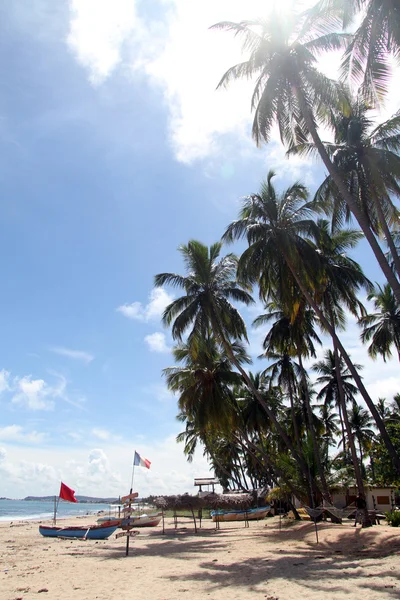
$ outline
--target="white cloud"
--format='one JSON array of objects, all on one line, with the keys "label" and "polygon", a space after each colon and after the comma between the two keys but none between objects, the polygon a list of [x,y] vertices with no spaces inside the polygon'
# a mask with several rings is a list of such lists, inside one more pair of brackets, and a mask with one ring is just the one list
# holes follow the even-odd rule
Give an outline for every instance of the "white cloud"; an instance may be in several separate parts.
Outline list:
[{"label": "white cloud", "polygon": [[[210,26],[221,20],[237,21],[265,16],[270,9],[287,12],[292,4],[297,12],[313,4],[313,0],[293,2],[289,0],[248,0],[245,4],[240,0],[204,0],[200,4],[182,0],[164,0],[161,4],[162,14],[157,18],[153,14],[145,19],[138,19],[139,4],[132,0],[71,0],[70,32],[67,41],[80,64],[87,69],[92,83],[99,84],[109,77],[119,66],[123,66],[125,74],[129,68],[134,74],[145,75],[153,86],[161,91],[168,111],[170,142],[177,160],[186,163],[216,156],[231,156],[233,146],[236,152],[254,152],[254,146],[250,136],[250,105],[252,82],[238,81],[228,90],[215,90],[223,73],[232,65],[243,60],[239,41],[231,33],[209,30]],[[336,52],[321,56],[320,67],[328,76],[336,77],[340,57]],[[298,158],[285,163],[285,169],[294,169],[297,175],[302,164],[310,164],[308,159]],[[396,97],[394,93],[388,95],[388,109],[397,108],[393,103]],[[393,79],[392,88],[395,93],[399,77]],[[125,306],[135,315],[135,304]],[[269,164],[271,146],[266,151]],[[278,134],[275,130],[273,137],[278,141]]]},{"label": "white cloud", "polygon": [[1,370],[0,371],[0,394],[5,391],[9,391],[10,387],[9,381],[10,373],[4,369],[3,369]]},{"label": "white cloud", "polygon": [[125,304],[115,309],[127,318],[144,322],[147,322],[160,319],[165,308],[172,302],[173,298],[162,288],[154,288],[150,293],[148,305],[144,305],[140,302],[134,302],[131,304]]},{"label": "white cloud", "polygon": [[51,353],[52,352],[72,359],[81,361],[87,363],[89,363],[94,360],[94,356],[88,352],[77,350],[75,350],[63,347],[54,347],[50,348]]},{"label": "white cloud", "polygon": [[129,492],[132,473],[132,462],[134,449],[151,461],[151,469],[135,468],[135,489],[143,496],[151,494],[193,493],[197,491],[193,485],[194,478],[208,475],[210,471],[209,466],[200,449],[195,455],[193,463],[189,464],[183,454],[183,446],[175,441],[177,430],[166,438],[152,441],[137,437],[116,442],[106,442],[89,450],[73,445],[62,447],[47,447],[31,445],[28,453],[26,446],[7,446],[7,442],[3,443],[4,448],[0,462],[0,477],[2,484],[2,494],[11,497],[24,497],[28,495],[47,495],[58,491],[61,479],[80,494],[96,496],[118,496]]},{"label": "white cloud", "polygon": [[31,410],[52,410],[54,407],[54,400],[53,402],[54,390],[42,379],[32,379],[32,375],[28,375],[16,380],[16,387],[17,391],[12,400],[13,404],[21,405]]},{"label": "white cloud", "polygon": [[0,440],[4,442],[21,442],[25,444],[35,444],[43,442],[46,437],[46,434],[34,431],[28,432],[22,427],[16,424],[0,428]]},{"label": "white cloud", "polygon": [[146,75],[151,84],[162,91],[169,114],[169,135],[171,144],[178,160],[187,163],[220,153],[224,147],[223,135],[234,134],[234,144],[237,149],[239,136],[241,145],[254,146],[249,138],[251,82],[236,82],[229,91],[215,90],[223,73],[233,64],[242,60],[240,44],[231,34],[209,30],[211,25],[222,20],[241,20],[262,16],[275,5],[278,10],[287,10],[291,0],[272,0],[266,5],[265,0],[248,0],[245,6],[238,0],[204,0],[200,3],[187,2],[187,0],[165,0],[162,4],[163,13],[158,20],[153,16],[145,21],[139,19],[134,0],[71,0],[70,30],[67,42],[81,65],[87,69],[92,83],[99,84],[112,74],[118,66],[129,66],[134,72]]},{"label": "white cloud", "polygon": [[89,72],[90,81],[94,84],[98,84],[105,80],[121,62],[123,58],[124,46],[134,35],[138,28],[138,20],[134,0],[70,0],[70,30],[67,38],[67,42],[77,59]]},{"label": "white cloud", "polygon": [[150,351],[160,353],[168,353],[170,350],[166,343],[166,335],[160,332],[155,332],[155,333],[147,335],[144,339],[150,350]]},{"label": "white cloud", "polygon": [[108,440],[110,437],[110,432],[104,429],[100,429],[94,428],[96,429],[92,429],[92,434],[96,437],[102,440]]},{"label": "white cloud", "polygon": [[82,410],[86,410],[83,405],[85,401],[84,397],[78,396],[76,392],[72,393],[72,398],[67,389],[67,379],[61,374],[52,371],[48,372],[57,379],[53,383],[49,383],[41,378],[35,378],[31,375],[17,376],[10,380],[7,390],[9,392],[8,396],[13,406],[36,411],[42,410],[49,411],[54,409],[56,400],[60,400]]},{"label": "white cloud", "polygon": [[6,459],[7,453],[5,449],[6,448],[0,447],[0,462],[4,461]]}]

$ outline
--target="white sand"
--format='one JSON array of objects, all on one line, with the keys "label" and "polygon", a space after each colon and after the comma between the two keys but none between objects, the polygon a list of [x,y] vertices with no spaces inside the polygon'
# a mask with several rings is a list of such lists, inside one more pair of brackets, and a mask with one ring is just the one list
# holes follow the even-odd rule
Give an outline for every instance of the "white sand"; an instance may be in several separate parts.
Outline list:
[{"label": "white sand", "polygon": [[[351,528],[350,521],[343,525],[319,524],[319,545],[315,540],[314,524],[305,522],[284,525],[280,532],[278,517],[244,527],[244,523],[223,523],[219,532],[210,521],[203,521],[203,527],[196,536],[190,521],[180,522],[176,533],[171,520],[167,520],[167,533],[163,536],[161,527],[141,530],[140,535],[132,539],[130,556],[125,558],[125,540],[114,536],[105,542],[50,539],[39,536],[37,523],[26,522],[21,526],[0,523],[0,600],[37,599],[40,592],[42,600],[90,600],[94,599],[149,600],[240,600],[244,599],[283,600],[319,599],[374,600],[400,598],[400,530],[383,525],[364,530]],[[90,517],[84,517],[79,524],[85,524]]]}]

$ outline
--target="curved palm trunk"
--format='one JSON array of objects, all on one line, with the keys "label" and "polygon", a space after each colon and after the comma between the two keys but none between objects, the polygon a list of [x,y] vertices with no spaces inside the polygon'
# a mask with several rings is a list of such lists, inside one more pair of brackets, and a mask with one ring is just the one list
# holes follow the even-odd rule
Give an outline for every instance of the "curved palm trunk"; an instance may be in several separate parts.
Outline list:
[{"label": "curved palm trunk", "polygon": [[294,82],[294,88],[301,111],[307,127],[322,160],[338,190],[356,219],[368,242],[377,260],[379,265],[392,289],[397,300],[400,304],[400,283],[391,268],[385,256],[385,255],[362,212],[359,208],[357,203],[348,189],[338,170],[332,162],[318,134],[317,129],[298,82]]},{"label": "curved palm trunk", "polygon": [[380,224],[388,246],[392,256],[394,267],[399,277],[400,275],[400,258],[397,251],[396,245],[395,245],[388,225],[386,220],[378,197],[373,193],[374,204],[375,203]]},{"label": "curved palm trunk", "polygon": [[338,397],[337,402],[339,417],[341,428],[343,444],[343,454],[344,458],[346,458],[346,454],[345,433],[345,429],[342,411],[342,404],[340,398],[339,399]]},{"label": "curved palm trunk", "polygon": [[[245,440],[246,444],[241,441],[239,437],[233,434],[238,443],[242,445],[245,451],[249,452],[254,459],[263,467],[263,462],[259,458],[255,452],[260,452],[263,459],[268,465],[273,472],[284,482],[292,494],[296,497],[300,499],[302,495],[293,485],[291,481],[286,476],[284,472],[273,462],[268,454],[260,449],[259,447],[250,440],[245,432],[241,430],[239,430],[242,437]],[[309,491],[308,496],[308,502],[311,507],[312,504],[312,496]],[[250,449],[251,447],[253,451]]]},{"label": "curved palm trunk", "polygon": [[[347,411],[346,402],[343,386],[343,382],[340,367],[340,358],[336,342],[333,338],[335,365],[337,382],[340,405],[342,412],[349,444],[354,470],[358,492],[365,499],[365,491],[360,466],[359,464],[355,446],[353,433],[352,433]],[[363,527],[368,527],[372,525],[368,513],[367,508],[364,512],[363,523]]]},{"label": "curved palm trunk", "polygon": [[212,460],[216,463],[219,469],[223,472],[224,472],[228,479],[232,481],[237,484],[238,488],[242,489],[243,493],[249,491],[245,489],[240,480],[241,479],[237,479],[236,475],[233,473],[228,471],[222,463],[214,456],[212,456]]},{"label": "curved palm trunk", "polygon": [[235,366],[242,376],[246,384],[265,411],[268,416],[275,427],[277,432],[298,464],[306,481],[308,478],[308,470],[304,460],[294,447],[289,437],[283,429],[277,419],[274,413],[270,408],[254,385],[246,371],[242,367],[240,363],[236,358],[233,352],[230,344],[225,337],[217,314],[215,310],[213,310],[213,328],[216,334],[219,338],[229,358],[234,366]]},{"label": "curved palm trunk", "polygon": [[342,356],[356,384],[374,419],[388,451],[394,463],[396,470],[400,475],[400,459],[391,441],[384,424],[358,373],[347,352],[341,342],[332,324],[328,321],[323,312],[315,301],[310,293],[305,286],[293,264],[285,249],[281,249],[283,255],[287,264],[301,291],[308,302],[314,310],[322,323],[331,336]]},{"label": "curved palm trunk", "polygon": [[363,454],[361,438],[359,438],[358,441],[359,443],[360,459],[361,470],[362,472],[365,471],[364,465],[363,462]]},{"label": "curved palm trunk", "polygon": [[291,411],[291,416],[295,439],[299,454],[302,452],[301,448],[300,437],[298,428],[298,424],[296,418],[294,406],[293,396],[293,392],[291,379],[290,378],[288,383],[289,391],[289,396]]},{"label": "curved palm trunk", "polygon": [[307,415],[312,442],[318,471],[321,483],[323,495],[328,502],[332,502],[331,495],[327,483],[321,459],[320,450],[317,440],[314,426],[313,417],[308,388],[301,354],[299,351],[298,358],[302,376],[301,377],[303,385],[306,408]]}]

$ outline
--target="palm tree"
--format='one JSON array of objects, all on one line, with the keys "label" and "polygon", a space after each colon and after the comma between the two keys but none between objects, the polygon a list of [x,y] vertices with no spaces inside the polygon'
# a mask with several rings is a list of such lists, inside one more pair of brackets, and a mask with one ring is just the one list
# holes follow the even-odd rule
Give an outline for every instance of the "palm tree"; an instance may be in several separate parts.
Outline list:
[{"label": "palm tree", "polygon": [[[221,351],[214,337],[210,336],[205,338],[197,336],[188,343],[180,344],[174,348],[173,353],[175,360],[184,364],[180,366],[168,367],[162,371],[166,379],[168,388],[173,392],[179,394],[178,401],[178,406],[181,412],[189,416],[201,431],[217,427],[218,431],[228,430],[235,412],[233,407],[234,399],[232,388],[240,384],[242,380],[240,374],[232,369],[231,362],[225,353]],[[232,350],[240,363],[250,362],[241,345],[237,343],[232,345]]]},{"label": "palm tree", "polygon": [[[333,407],[337,407],[342,434],[342,439],[345,439],[345,427],[343,419],[343,413],[340,390],[341,385],[344,396],[346,402],[353,402],[358,391],[357,387],[352,382],[352,377],[344,362],[343,358],[339,356],[339,364],[337,365],[335,354],[331,349],[326,350],[322,359],[313,364],[312,370],[320,375],[315,382],[319,385],[322,385],[317,396],[317,400],[323,400],[323,407],[329,408]],[[358,371],[363,367],[360,365],[355,365]],[[340,380],[337,373],[338,366],[340,371]],[[345,454],[345,446],[343,450]]]},{"label": "palm tree", "polygon": [[[270,171],[267,181],[262,185],[260,193],[246,197],[238,220],[229,225],[223,237],[228,242],[245,237],[249,246],[241,256],[238,266],[238,275],[240,280],[259,283],[261,296],[264,301],[272,291],[278,289],[280,295],[288,294],[293,301],[293,281],[315,313],[321,325],[331,336],[336,347],[343,358],[377,424],[379,430],[397,469],[400,473],[400,459],[395,450],[377,410],[368,393],[356,369],[338,336],[334,325],[327,317],[319,304],[318,299],[321,295],[321,280],[328,282],[335,269],[315,248],[311,242],[302,236],[309,234],[317,240],[320,231],[316,223],[309,218],[312,214],[312,205],[306,201],[307,193],[306,187],[296,184],[279,196],[272,184],[274,173]],[[289,307],[290,303],[285,299],[284,305]],[[352,274],[351,281],[356,282]]]},{"label": "palm tree", "polygon": [[365,475],[365,468],[363,463],[364,455],[371,448],[371,444],[375,437],[375,433],[372,428],[372,421],[369,412],[356,403],[355,401],[349,416],[352,433],[358,442],[360,458],[360,463],[362,471]]},{"label": "palm tree", "polygon": [[[323,492],[325,497],[329,499],[330,495],[322,465],[315,429],[307,381],[307,375],[302,363],[302,358],[315,357],[314,341],[321,343],[314,329],[315,316],[313,311],[305,307],[303,302],[297,306],[296,316],[291,318],[280,309],[278,302],[271,302],[266,306],[270,312],[257,318],[253,324],[258,326],[267,322],[271,319],[276,319],[264,341],[265,356],[270,358],[270,352],[282,352],[282,366],[285,370],[281,374],[282,380],[287,375],[289,395],[292,387],[294,371],[289,357],[296,355],[299,361],[297,373],[301,382],[301,389],[303,393],[309,429],[314,449],[315,456]],[[300,440],[294,410],[293,401],[291,397],[292,418],[294,430],[298,445]]]},{"label": "palm tree", "polygon": [[248,305],[254,302],[245,285],[237,283],[236,276],[238,260],[232,253],[219,259],[222,243],[215,243],[210,248],[197,241],[192,240],[186,245],[180,246],[179,250],[183,256],[187,271],[187,276],[171,273],[163,273],[155,276],[155,286],[171,285],[183,289],[186,294],[175,300],[165,308],[162,319],[166,326],[172,325],[172,337],[180,342],[186,331],[192,327],[188,337],[188,343],[197,337],[204,337],[211,329],[217,341],[224,349],[228,358],[238,371],[257,400],[263,407],[278,433],[301,467],[305,468],[290,439],[282,428],[275,415],[253,384],[248,374],[243,368],[233,352],[231,340],[247,340],[246,326],[238,310],[231,304],[230,299]]},{"label": "palm tree", "polygon": [[337,424],[338,418],[335,411],[327,404],[325,402],[320,408],[321,420],[324,428],[324,432],[323,437],[326,441],[328,445],[332,444],[336,435],[337,435],[340,430]]},{"label": "palm tree", "polygon": [[277,353],[267,349],[264,355],[272,363],[263,371],[271,377],[271,383],[275,382],[289,397],[293,433],[299,452],[301,452],[301,441],[295,409],[295,398],[297,394],[297,381],[300,376],[300,367],[287,352]]},{"label": "palm tree", "polygon": [[344,77],[351,76],[358,88],[361,84],[365,96],[377,103],[381,102],[387,91],[387,85],[390,73],[389,55],[400,56],[400,10],[396,0],[320,0],[307,14],[306,28],[315,27],[324,31],[341,26],[345,29],[354,22],[354,18],[360,11],[363,17],[346,51],[342,67]]},{"label": "palm tree", "polygon": [[[343,112],[333,106],[331,110],[331,123],[334,133],[334,143],[324,142],[326,150],[345,181],[348,188],[356,199],[367,224],[375,235],[383,234],[390,251],[390,258],[396,270],[400,273],[400,260],[390,227],[397,224],[399,220],[399,210],[393,205],[392,196],[400,197],[400,158],[397,153],[400,148],[400,110],[394,117],[375,127],[368,115],[370,107],[360,95],[354,98],[343,88],[343,93],[347,98],[346,106]],[[351,219],[351,212],[343,197],[339,193],[331,175],[328,175],[317,191],[315,198],[325,209],[327,213],[332,214],[332,229],[340,228],[345,220]],[[312,143],[306,142],[290,148],[289,154],[306,154],[317,153],[317,147]]]},{"label": "palm tree", "polygon": [[363,329],[361,339],[363,343],[371,341],[368,351],[369,355],[374,359],[381,355],[384,361],[392,356],[391,348],[395,346],[400,362],[400,304],[397,302],[390,287],[387,283],[384,287],[377,285],[376,289],[368,295],[368,300],[373,301],[374,307],[377,312],[363,316],[359,321]]},{"label": "palm tree", "polygon": [[310,136],[328,172],[363,232],[386,278],[400,303],[400,283],[393,272],[355,197],[351,193],[340,171],[334,163],[319,136],[317,121],[329,124],[330,107],[347,101],[342,89],[331,80],[322,75],[316,68],[317,55],[322,51],[343,49],[350,38],[345,34],[327,33],[319,37],[301,31],[301,22],[294,14],[290,17],[281,15],[271,14],[267,20],[243,21],[239,23],[223,22],[216,24],[214,28],[230,31],[243,39],[243,50],[249,53],[249,59],[232,67],[223,75],[218,87],[228,85],[232,80],[240,78],[257,79],[250,108],[254,109],[253,136],[258,144],[262,141],[269,142],[272,127],[277,121],[282,142],[290,147],[307,142]]}]

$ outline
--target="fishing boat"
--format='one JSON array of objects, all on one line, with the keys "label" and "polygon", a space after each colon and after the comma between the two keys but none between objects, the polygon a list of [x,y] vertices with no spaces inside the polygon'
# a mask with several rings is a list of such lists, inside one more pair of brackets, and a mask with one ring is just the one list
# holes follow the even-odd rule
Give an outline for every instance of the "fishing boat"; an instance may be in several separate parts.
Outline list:
[{"label": "fishing boat", "polygon": [[242,521],[249,520],[260,520],[264,519],[270,510],[270,506],[265,506],[263,507],[256,508],[245,510],[233,510],[229,511],[225,510],[213,510],[210,514],[214,522]]},{"label": "fishing boat", "polygon": [[122,527],[128,524],[133,525],[135,528],[140,527],[152,527],[156,526],[160,523],[162,516],[162,512],[156,512],[158,513],[150,514],[132,515],[128,518],[124,518],[102,517],[97,520],[97,523],[102,524],[106,524],[112,526]]},{"label": "fishing boat", "polygon": [[111,526],[107,524],[98,524],[100,525],[80,526],[59,527],[55,526],[39,526],[39,532],[42,536],[47,537],[70,538],[103,540],[106,539],[115,532],[117,526],[113,525]]}]

